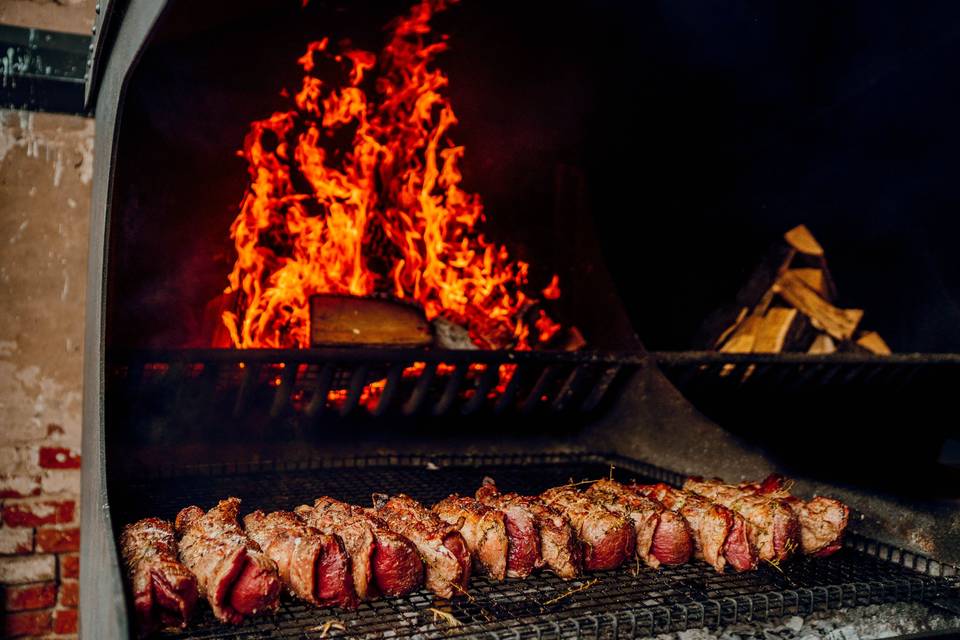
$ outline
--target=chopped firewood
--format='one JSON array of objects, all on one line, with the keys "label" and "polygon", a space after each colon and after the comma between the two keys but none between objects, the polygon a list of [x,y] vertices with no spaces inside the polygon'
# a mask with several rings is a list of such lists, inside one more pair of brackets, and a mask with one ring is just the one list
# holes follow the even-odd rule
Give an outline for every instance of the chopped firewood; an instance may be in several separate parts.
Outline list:
[{"label": "chopped firewood", "polygon": [[807,353],[820,355],[823,354],[831,354],[837,352],[837,347],[833,339],[828,334],[818,334],[813,341],[807,352]]},{"label": "chopped firewood", "polygon": [[788,231],[783,235],[788,244],[801,253],[811,256],[824,256],[824,250],[814,237],[806,226],[801,224]]},{"label": "chopped firewood", "polygon": [[310,298],[310,345],[315,346],[349,346],[372,345],[395,346],[428,346],[433,340],[428,323],[420,310],[415,306],[381,299],[334,295],[317,295]]},{"label": "chopped firewood", "polygon": [[824,270],[817,268],[795,268],[788,270],[805,282],[809,286],[827,300],[832,302],[832,296],[830,292]]},{"label": "chopped firewood", "polygon": [[891,355],[891,351],[889,347],[879,334],[873,331],[864,331],[859,334],[855,342],[860,347],[876,355]]},{"label": "chopped firewood", "polygon": [[849,340],[856,330],[863,315],[863,311],[858,309],[841,309],[832,305],[796,275],[788,271],[781,275],[774,286],[775,291],[787,302],[809,317],[813,326],[827,333],[838,340]]},{"label": "chopped firewood", "polygon": [[749,316],[742,321],[729,339],[721,346],[720,351],[726,353],[749,353],[753,351],[757,333],[762,317],[754,314]]},{"label": "chopped firewood", "polygon": [[733,324],[732,324],[720,334],[712,346],[716,348],[723,344],[733,333],[740,325],[747,316],[749,312],[749,308],[743,307],[738,314],[736,319]]},{"label": "chopped firewood", "polygon": [[752,351],[756,353],[777,353],[793,349],[801,339],[807,324],[806,319],[794,308],[774,307],[769,309],[759,324]]}]

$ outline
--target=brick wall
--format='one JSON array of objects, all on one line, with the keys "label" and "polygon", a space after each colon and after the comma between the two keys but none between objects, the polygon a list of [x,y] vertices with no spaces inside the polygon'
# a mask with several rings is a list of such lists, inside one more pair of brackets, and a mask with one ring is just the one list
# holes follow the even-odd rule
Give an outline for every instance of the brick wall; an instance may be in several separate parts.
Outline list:
[{"label": "brick wall", "polygon": [[[82,338],[90,185],[92,174],[93,122],[87,118],[0,110],[0,608],[0,637],[76,637],[78,621],[79,521]],[[95,0],[0,0],[0,23],[89,34]]]},{"label": "brick wall", "polygon": [[84,294],[93,138],[93,120],[61,115],[0,111],[0,402],[0,604],[3,610],[0,637],[75,637],[77,632],[81,405],[81,372]]},{"label": "brick wall", "polygon": [[[82,337],[90,184],[92,175],[93,121],[69,116],[0,111],[0,608],[0,637],[76,637],[78,619],[80,446]],[[89,34],[96,0],[0,0],[0,23]]]}]

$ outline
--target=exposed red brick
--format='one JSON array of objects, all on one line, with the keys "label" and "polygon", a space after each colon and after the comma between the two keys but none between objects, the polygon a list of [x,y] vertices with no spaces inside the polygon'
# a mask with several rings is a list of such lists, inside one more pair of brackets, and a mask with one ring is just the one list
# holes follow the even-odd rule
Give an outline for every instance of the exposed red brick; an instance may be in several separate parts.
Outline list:
[{"label": "exposed red brick", "polygon": [[59,556],[60,570],[60,577],[74,579],[79,578],[79,555],[75,554],[67,554]]},{"label": "exposed red brick", "polygon": [[[51,629],[52,616],[51,610],[10,613],[3,618],[3,627],[0,631],[3,638],[12,638],[26,636],[36,636],[48,633]],[[76,611],[71,611],[74,615],[74,629],[75,625]]]},{"label": "exposed red brick", "polygon": [[59,600],[61,605],[65,607],[76,608],[79,603],[79,583],[75,580],[66,580],[61,583],[59,590]]},{"label": "exposed red brick", "polygon": [[77,623],[78,617],[76,609],[65,609],[56,611],[53,623],[53,629],[56,634],[73,634],[77,632]]},{"label": "exposed red brick", "polygon": [[41,468],[56,469],[78,469],[81,465],[81,456],[67,448],[61,447],[40,447],[39,452],[39,464]]},{"label": "exposed red brick", "polygon": [[35,527],[52,524],[64,524],[71,523],[74,519],[76,504],[74,500],[57,501],[47,500],[26,500],[22,501],[12,500],[4,503],[2,516],[4,524],[13,527]]},{"label": "exposed red brick", "polygon": [[58,553],[79,551],[80,529],[75,527],[74,528],[60,529],[41,528],[36,531],[36,546],[39,551]]},{"label": "exposed red brick", "polygon": [[4,589],[3,599],[5,611],[17,611],[41,609],[52,607],[56,603],[57,595],[57,584],[52,582],[45,583],[9,586]]}]

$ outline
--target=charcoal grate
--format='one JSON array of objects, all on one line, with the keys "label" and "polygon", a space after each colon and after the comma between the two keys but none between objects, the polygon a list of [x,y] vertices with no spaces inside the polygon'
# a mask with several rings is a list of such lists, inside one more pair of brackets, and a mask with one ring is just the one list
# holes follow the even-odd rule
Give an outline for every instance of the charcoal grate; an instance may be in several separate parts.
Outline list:
[{"label": "charcoal grate", "polygon": [[[364,604],[355,611],[319,609],[289,600],[275,616],[254,619],[234,628],[216,622],[206,605],[188,631],[169,635],[180,639],[223,638],[315,638],[324,637],[379,638],[569,638],[586,637],[627,638],[697,627],[707,627],[877,603],[954,597],[953,568],[853,535],[843,550],[828,559],[794,558],[780,567],[762,566],[755,572],[718,574],[701,562],[655,570],[634,566],[566,582],[549,573],[497,583],[479,576],[471,581],[471,597],[442,602],[424,590],[403,598],[382,599]],[[613,474],[617,479],[678,482],[679,475],[619,457],[584,454],[567,456],[447,457],[412,456],[383,458],[357,458],[282,464],[262,463],[256,466],[177,469],[112,490],[114,522],[122,524],[151,514],[171,519],[181,507],[194,503],[206,507],[231,494],[243,499],[243,512],[255,509],[290,509],[323,494],[365,505],[374,491],[402,491],[430,504],[453,492],[472,493],[486,475],[494,476],[503,489],[533,494],[555,485]],[[453,617],[458,626],[451,626],[438,611]]]}]

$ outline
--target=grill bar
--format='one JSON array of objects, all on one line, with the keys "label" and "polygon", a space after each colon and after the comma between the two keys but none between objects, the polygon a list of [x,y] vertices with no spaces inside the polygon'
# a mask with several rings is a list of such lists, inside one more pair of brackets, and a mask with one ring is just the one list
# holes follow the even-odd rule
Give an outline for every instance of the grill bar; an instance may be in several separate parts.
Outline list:
[{"label": "grill bar", "polygon": [[[779,569],[763,566],[755,572],[718,574],[702,562],[656,570],[632,567],[565,582],[548,573],[497,583],[478,577],[471,582],[471,597],[439,602],[424,590],[403,598],[374,600],[351,612],[315,608],[287,600],[277,615],[233,627],[218,624],[206,608],[188,631],[169,636],[180,638],[302,638],[320,634],[326,623],[334,619],[346,629],[328,628],[327,637],[380,638],[386,634],[396,638],[526,638],[633,637],[697,627],[708,627],[883,602],[947,600],[958,603],[957,568],[852,534],[843,551],[827,559],[793,558]],[[683,479],[675,473],[622,457],[586,453],[582,454],[520,454],[509,456],[377,456],[263,463],[241,466],[221,465],[166,469],[143,481],[119,483],[111,489],[116,523],[122,524],[147,515],[172,517],[180,507],[195,503],[205,507],[230,494],[243,498],[243,510],[291,508],[323,494],[366,505],[372,492],[380,490],[404,491],[429,504],[455,491],[469,495],[489,474],[505,489],[534,494],[554,485],[613,474],[621,480],[664,481],[675,484]],[[433,615],[432,608],[451,614],[462,626],[449,627]]]},{"label": "grill bar", "polygon": [[176,431],[192,408],[205,412],[207,422],[228,417],[234,424],[258,427],[290,417],[327,420],[421,415],[436,418],[449,415],[524,415],[537,412],[587,414],[601,406],[619,373],[636,371],[645,356],[638,353],[594,353],[427,350],[380,348],[356,349],[254,350],[161,350],[112,353],[107,375],[108,393],[120,401],[111,405],[116,424],[147,425],[152,430]]}]

